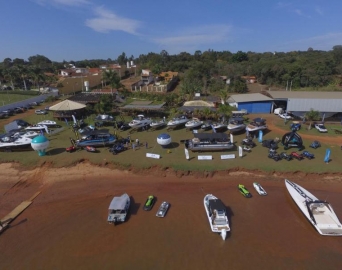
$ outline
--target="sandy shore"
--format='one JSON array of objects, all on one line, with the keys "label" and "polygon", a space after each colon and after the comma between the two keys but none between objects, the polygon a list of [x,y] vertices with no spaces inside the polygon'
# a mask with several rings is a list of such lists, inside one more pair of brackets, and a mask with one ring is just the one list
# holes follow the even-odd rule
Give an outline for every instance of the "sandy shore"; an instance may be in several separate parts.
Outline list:
[{"label": "sandy shore", "polygon": [[[321,269],[340,269],[335,265],[342,265],[342,245],[341,238],[319,236],[293,203],[284,186],[284,177],[289,178],[311,191],[320,198],[330,200],[338,216],[342,219],[342,177],[338,175],[307,175],[302,173],[282,174],[265,174],[261,172],[248,172],[240,170],[212,173],[177,173],[153,168],[149,170],[131,172],[96,166],[83,162],[69,168],[53,168],[47,165],[28,171],[22,171],[17,164],[0,164],[1,175],[0,186],[0,217],[4,216],[22,201],[28,199],[37,191],[42,191],[32,205],[15,220],[7,231],[0,236],[0,269],[111,269],[115,266],[119,269],[173,269],[181,267],[188,269],[226,269],[229,265],[235,269],[243,269],[246,261],[256,269]],[[202,200],[206,193],[213,193],[224,201],[230,214],[232,233],[224,243],[220,237],[210,232],[204,213]],[[128,222],[114,228],[106,223],[107,208],[112,197],[125,192],[132,196],[132,209]],[[142,211],[142,205],[150,193],[158,197],[157,205],[164,200],[171,202],[171,207],[166,219],[159,219],[155,217],[156,206],[151,212]],[[237,192],[237,183],[244,183],[255,196],[249,200],[244,198]],[[266,197],[257,196],[252,187],[252,181],[259,181],[270,194]]]}]

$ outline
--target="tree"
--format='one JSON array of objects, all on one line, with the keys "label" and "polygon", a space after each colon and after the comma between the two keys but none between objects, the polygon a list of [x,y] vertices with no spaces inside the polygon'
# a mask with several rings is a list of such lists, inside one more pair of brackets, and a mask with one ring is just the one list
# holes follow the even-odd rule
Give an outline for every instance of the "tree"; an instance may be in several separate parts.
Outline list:
[{"label": "tree", "polygon": [[113,92],[113,88],[117,90],[120,90],[118,89],[123,88],[123,86],[120,81],[120,77],[118,75],[114,70],[110,69],[111,70],[107,70],[102,74],[104,82],[108,82],[111,87],[112,94]]},{"label": "tree", "polygon": [[315,110],[311,108],[310,111],[306,112],[304,116],[306,120],[307,120],[311,123],[309,123],[309,129],[308,127],[309,131],[312,127],[312,122],[314,121],[318,121],[320,118],[320,112]]},{"label": "tree", "polygon": [[29,69],[29,75],[32,79],[32,80],[37,87],[37,88],[40,92],[40,83],[41,81],[45,81],[45,76],[43,74],[41,69],[37,67],[34,66]]},{"label": "tree", "polygon": [[117,61],[120,65],[125,65],[127,62],[127,58],[125,53],[123,52],[122,54],[118,56]]},{"label": "tree", "polygon": [[112,96],[104,94],[105,95],[101,95],[100,100],[95,106],[94,108],[97,113],[102,114],[110,113],[112,111],[113,105]]},{"label": "tree", "polygon": [[248,57],[247,53],[241,52],[243,51],[238,51],[237,53],[232,56],[232,60],[233,62],[237,62],[248,61]]},{"label": "tree", "polygon": [[247,85],[245,80],[244,80],[240,77],[236,77],[232,80],[231,81],[229,87],[228,86],[229,92],[242,93],[247,93],[248,91]]},{"label": "tree", "polygon": [[221,100],[222,105],[225,105],[226,101],[230,95],[226,89],[222,89],[219,93]]}]

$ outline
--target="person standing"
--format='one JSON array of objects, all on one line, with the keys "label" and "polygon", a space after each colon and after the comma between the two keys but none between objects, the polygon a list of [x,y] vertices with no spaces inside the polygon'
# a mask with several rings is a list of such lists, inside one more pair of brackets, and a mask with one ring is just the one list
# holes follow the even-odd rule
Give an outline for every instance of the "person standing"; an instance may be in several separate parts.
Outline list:
[{"label": "person standing", "polygon": [[145,142],[145,148],[148,149],[148,142]]},{"label": "person standing", "polygon": [[136,142],[136,146],[139,147],[139,139],[137,137]]}]

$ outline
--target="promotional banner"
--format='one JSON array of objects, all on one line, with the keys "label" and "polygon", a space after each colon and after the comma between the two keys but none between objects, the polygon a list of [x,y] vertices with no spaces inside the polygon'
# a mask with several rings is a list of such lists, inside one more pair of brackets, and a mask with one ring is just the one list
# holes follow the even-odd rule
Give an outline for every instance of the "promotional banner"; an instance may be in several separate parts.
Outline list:
[{"label": "promotional banner", "polygon": [[261,130],[259,130],[259,135],[258,140],[261,144],[262,143],[263,137],[263,131]]},{"label": "promotional banner", "polygon": [[239,157],[242,157],[243,155],[243,150],[241,146],[237,147],[239,148]]},{"label": "promotional banner", "polygon": [[77,121],[74,115],[72,115],[73,120],[75,125],[77,125]]},{"label": "promotional banner", "polygon": [[216,134],[216,131],[214,127],[213,126],[212,124],[211,126],[214,134],[215,132]]},{"label": "promotional banner", "polygon": [[326,154],[325,155],[324,162],[327,163],[330,161],[330,157],[331,151],[330,149],[326,149]]},{"label": "promotional banner", "polygon": [[184,151],[185,149],[185,156],[188,161],[189,159],[189,153],[188,149],[185,148]]},{"label": "promotional banner", "polygon": [[232,144],[234,142],[233,138],[233,134],[230,134],[230,140]]}]

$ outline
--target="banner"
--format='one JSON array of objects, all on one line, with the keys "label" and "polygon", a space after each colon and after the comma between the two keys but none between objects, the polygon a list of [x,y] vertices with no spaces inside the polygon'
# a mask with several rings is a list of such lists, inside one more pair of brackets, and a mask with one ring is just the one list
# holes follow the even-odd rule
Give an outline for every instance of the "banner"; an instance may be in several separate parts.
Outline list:
[{"label": "banner", "polygon": [[44,128],[47,134],[49,134],[49,131],[47,126],[45,125],[44,124]]},{"label": "banner", "polygon": [[77,125],[77,121],[74,115],[72,115],[73,120],[75,125]]},{"label": "banner", "polygon": [[326,149],[326,152],[324,160],[325,163],[329,163],[330,159],[331,150],[330,149]]},{"label": "banner", "polygon": [[184,151],[185,149],[185,156],[188,161],[189,159],[189,153],[188,149],[185,148]]},{"label": "banner", "polygon": [[233,143],[234,142],[233,138],[233,134],[230,134],[230,142]]},{"label": "banner", "polygon": [[263,137],[263,131],[261,130],[259,130],[259,135],[258,139],[259,143],[262,143]]},{"label": "banner", "polygon": [[214,127],[213,126],[212,124],[211,127],[213,131],[213,133],[216,133],[216,131]]},{"label": "banner", "polygon": [[242,157],[243,155],[243,150],[241,146],[238,147],[239,153],[239,157]]}]

